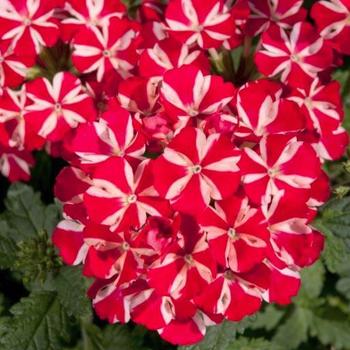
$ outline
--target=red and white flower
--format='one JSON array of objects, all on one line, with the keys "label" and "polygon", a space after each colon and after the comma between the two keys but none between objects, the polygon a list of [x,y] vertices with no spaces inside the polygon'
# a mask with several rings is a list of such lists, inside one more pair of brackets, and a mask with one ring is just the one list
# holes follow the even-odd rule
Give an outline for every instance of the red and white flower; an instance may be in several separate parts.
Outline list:
[{"label": "red and white flower", "polygon": [[72,59],[74,65],[80,73],[89,73],[96,72],[97,81],[100,82],[106,74],[117,74],[124,78],[131,76],[131,72],[134,68],[137,62],[138,57],[136,53],[135,40],[137,33],[135,26],[130,21],[113,17],[100,29],[94,26],[83,29],[74,37]]},{"label": "red and white flower", "polygon": [[188,45],[192,45],[196,44],[202,48],[217,48],[226,40],[230,38],[233,32],[234,28],[233,18],[222,0],[208,0],[204,2],[200,0],[190,0],[186,1],[180,0],[174,0],[169,3],[164,17],[169,28],[169,34],[179,41]]},{"label": "red and white flower", "polygon": [[142,115],[152,115],[159,109],[158,98],[159,100],[158,83],[156,79],[150,78],[136,77],[136,76],[127,79],[121,82],[119,86],[118,93],[118,98],[120,103],[122,107],[131,112]]},{"label": "red and white flower", "polygon": [[183,247],[181,243],[175,242],[164,255],[163,255],[150,266],[147,273],[149,284],[161,295],[170,295],[175,299],[184,298],[189,299],[197,294],[215,278],[216,271],[214,262],[204,234],[196,234],[196,232],[192,232],[193,237],[184,236]]},{"label": "red and white flower", "polygon": [[[277,194],[279,190],[283,189],[288,193],[294,193],[296,201],[302,201],[309,198],[309,192],[312,184],[318,177],[320,173],[320,162],[312,146],[293,137],[282,135],[270,135],[262,139],[259,144],[259,147],[255,150],[245,147],[239,164],[242,174],[242,179],[245,190],[248,196],[254,203],[259,204],[267,197]],[[308,159],[306,164],[304,159]]]},{"label": "red and white flower", "polygon": [[[186,303],[180,302],[177,308],[181,316],[185,313],[185,317],[180,317],[171,321],[168,325],[158,331],[162,338],[167,341],[175,345],[188,345],[195,344],[203,340],[204,336],[206,332],[206,323],[202,313],[196,311],[195,307],[191,307],[187,306],[191,303]],[[213,326],[213,323],[209,324]]]},{"label": "red and white flower", "polygon": [[290,95],[288,99],[296,102],[301,108],[307,119],[307,127],[311,135],[315,130],[318,136],[314,141],[314,146],[320,157],[329,160],[339,159],[344,153],[348,140],[347,132],[341,126],[344,116],[344,112],[342,106],[340,92],[340,86],[337,81],[333,81],[324,85],[319,79],[315,79],[313,82],[299,85]]},{"label": "red and white flower", "polygon": [[13,53],[12,41],[8,40],[0,40],[0,88],[7,87],[14,88],[23,82],[29,67],[34,64],[34,60],[30,57],[25,55],[18,56]]},{"label": "red and white flower", "polygon": [[275,24],[285,29],[290,29],[298,22],[304,21],[306,14],[306,10],[302,8],[303,2],[302,0],[250,0],[248,1],[251,12],[246,28],[247,33],[252,36],[257,35],[267,30],[271,24]]},{"label": "red and white flower", "polygon": [[350,49],[348,44],[350,35],[350,3],[346,0],[331,0],[329,1],[321,1],[315,2],[311,10],[311,16],[315,21],[320,34],[331,45],[342,54],[350,55]]},{"label": "red and white flower", "polygon": [[[235,131],[235,135],[244,140],[259,140],[262,136],[270,134],[277,134],[296,133],[305,129],[305,117],[297,104],[281,97],[283,93],[283,86],[279,83],[267,80],[259,80],[247,84],[240,88],[237,94],[237,99],[236,106],[239,119],[239,127]],[[293,115],[293,118],[286,118],[285,115]],[[254,97],[254,104],[251,103]]]},{"label": "red and white flower", "polygon": [[28,181],[30,178],[30,169],[34,164],[34,159],[30,152],[23,150],[19,150],[14,147],[5,147],[0,144],[0,173],[7,178],[12,182],[19,181]]},{"label": "red and white flower", "polygon": [[121,18],[126,14],[126,6],[119,0],[101,0],[97,1],[91,0],[69,0],[65,2],[64,10],[68,12],[69,16],[61,21],[61,33],[63,40],[67,41],[73,38],[79,30],[92,26],[101,27],[107,24],[109,19],[114,17]]},{"label": "red and white flower", "polygon": [[51,47],[55,44],[59,36],[59,29],[57,20],[54,17],[55,1],[25,0],[16,1],[14,0],[4,0],[1,5],[0,18],[0,36],[1,40],[11,40],[15,54],[21,57],[27,55],[34,56],[39,53],[43,46]]},{"label": "red and white flower", "polygon": [[70,150],[74,151],[80,159],[81,165],[92,165],[97,164],[115,156],[120,157],[124,157],[129,161],[141,160],[142,156],[145,152],[145,141],[142,135],[134,130],[133,119],[130,113],[119,106],[115,99],[111,99],[106,110],[97,122],[83,124],[79,126],[70,146]]},{"label": "red and white flower", "polygon": [[317,33],[310,23],[299,22],[293,26],[290,34],[284,29],[275,25],[270,27],[262,36],[261,48],[256,54],[255,61],[259,71],[267,76],[274,76],[281,75],[281,80],[294,85],[306,80],[311,80],[316,78],[317,74],[325,70],[330,67],[333,61],[333,57],[332,50]]},{"label": "red and white flower", "polygon": [[86,192],[84,196],[85,203],[90,219],[95,222],[111,226],[113,230],[131,229],[130,228],[138,229],[146,223],[147,215],[166,216],[170,213],[170,208],[166,200],[159,198],[158,192],[154,189],[149,166],[149,160],[142,162],[134,172],[128,162],[122,158],[114,157],[105,162],[97,167],[93,175],[93,185]]},{"label": "red and white flower", "polygon": [[58,249],[61,257],[66,264],[71,265],[78,265],[84,262],[89,248],[87,244],[84,243],[83,235],[84,225],[76,221],[68,219],[65,219],[58,224],[53,234],[52,239],[53,242]]},{"label": "red and white flower", "polygon": [[32,104],[27,106],[26,122],[29,124],[33,131],[38,133],[42,137],[46,138],[51,141],[57,141],[63,138],[71,129],[76,128],[79,124],[96,119],[96,112],[93,103],[93,99],[83,91],[82,85],[79,79],[67,72],[60,72],[54,76],[52,83],[47,78],[39,78],[27,84],[27,95]]},{"label": "red and white flower", "polygon": [[[240,158],[240,151],[233,145],[228,137],[218,134],[213,134],[206,138],[205,134],[199,129],[191,127],[186,127],[179,132],[165,149],[163,155],[153,162],[155,187],[160,194],[165,198],[170,200],[175,209],[185,213],[199,214],[209,205],[210,199],[219,200],[226,198],[233,194],[236,190],[239,184],[239,169],[237,165]],[[156,171],[156,169],[162,169],[162,171]]]},{"label": "red and white flower", "polygon": [[203,71],[209,72],[209,61],[202,51],[198,50],[191,50],[189,46],[185,44],[182,44],[170,38],[169,39],[165,39],[155,44],[153,48],[146,49],[141,55],[140,58],[139,68],[141,76],[150,77],[159,77],[160,80],[166,71],[186,65],[192,64]]},{"label": "red and white flower", "polygon": [[[239,321],[248,315],[250,315],[256,312],[260,309],[262,301],[261,294],[257,288],[246,281],[238,275],[227,269],[224,273],[219,274],[213,282],[203,289],[202,294],[201,294],[195,298],[195,303],[203,310],[208,313],[221,314],[225,316],[228,320],[235,321]],[[207,298],[209,294],[211,298]]]},{"label": "red and white flower", "polygon": [[114,279],[114,285],[118,287],[128,285],[134,281],[139,276],[143,269],[143,261],[140,256],[143,255],[155,255],[154,250],[143,247],[138,247],[137,240],[137,232],[128,231],[122,232],[112,232],[108,226],[94,224],[90,223],[85,228],[83,233],[84,241],[89,247],[87,254],[83,272],[86,276],[103,279]]},{"label": "red and white flower", "polygon": [[298,86],[291,94],[288,98],[289,99],[295,102],[300,106],[307,117],[308,125],[308,129],[315,129],[320,135],[324,131],[337,129],[342,122],[344,114],[341,101],[340,90],[340,85],[337,81],[333,81],[325,85],[318,79],[314,79],[311,84],[306,84]]},{"label": "red and white flower", "polygon": [[283,191],[279,191],[273,198],[271,203],[263,203],[262,211],[263,210],[269,225],[271,248],[269,255],[269,259],[277,266],[281,268],[290,267],[303,267],[311,265],[319,256],[323,248],[324,240],[323,236],[308,225],[308,209],[306,204],[295,201],[291,198]]},{"label": "red and white flower", "polygon": [[26,89],[23,85],[20,90],[16,90],[6,89],[0,99],[0,123],[2,123],[6,131],[8,141],[6,143],[11,147],[16,147],[22,150],[24,149],[29,150],[40,148],[44,144],[44,139],[32,131],[25,119],[26,109],[28,102]]},{"label": "red and white flower", "polygon": [[207,239],[212,253],[218,264],[237,273],[241,272],[245,272],[251,269],[256,265],[262,262],[266,255],[267,240],[269,235],[266,223],[261,211],[255,208],[249,206],[248,198],[241,196],[231,196],[230,198],[215,203],[215,209],[208,207],[200,218],[199,222],[202,229],[207,235]]},{"label": "red and white flower", "polygon": [[[224,82],[222,78],[218,76],[206,75],[196,67],[192,66],[186,66],[166,72],[164,76],[160,91],[162,102],[166,112],[171,116],[179,118],[185,122],[192,118],[204,118],[209,115],[221,112],[226,105],[233,99],[234,91],[233,84]],[[182,80],[185,75],[187,80]]]}]

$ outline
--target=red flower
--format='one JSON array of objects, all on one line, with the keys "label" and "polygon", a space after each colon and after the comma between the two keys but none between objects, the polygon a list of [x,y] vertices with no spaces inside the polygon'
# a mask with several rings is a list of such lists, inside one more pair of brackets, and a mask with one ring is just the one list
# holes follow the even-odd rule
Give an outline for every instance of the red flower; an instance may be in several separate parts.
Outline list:
[{"label": "red flower", "polygon": [[246,30],[249,35],[253,36],[261,33],[267,30],[271,24],[275,24],[285,29],[290,29],[298,22],[304,21],[306,14],[306,10],[302,8],[303,2],[302,0],[249,0],[248,2],[251,10],[251,14],[248,21]]},{"label": "red flower", "polygon": [[[164,198],[170,199],[174,208],[184,213],[199,214],[209,205],[210,199],[220,200],[228,197],[236,191],[239,183],[239,170],[237,164],[240,158],[240,154],[239,150],[235,148],[227,137],[217,134],[213,134],[206,138],[203,132],[199,129],[187,127],[177,134],[164,151],[163,155],[153,162],[155,187]],[[162,169],[162,171],[156,171],[156,169]]]},{"label": "red flower", "polygon": [[41,136],[51,141],[57,141],[61,139],[73,128],[77,128],[78,124],[87,122],[89,120],[94,120],[96,116],[96,112],[94,107],[92,98],[84,93],[80,80],[68,72],[62,72],[55,75],[51,84],[46,78],[39,78],[27,84],[27,96],[33,103],[27,106],[26,122],[29,124],[33,131],[37,132]]},{"label": "red flower", "polygon": [[[234,89],[232,84],[224,82],[222,78],[218,76],[206,75],[196,67],[192,66],[183,66],[183,67],[166,72],[164,76],[161,88],[161,94],[163,106],[168,114],[186,122],[191,118],[204,118],[208,115],[214,114],[219,112],[233,99]],[[187,76],[184,83],[183,76]]]},{"label": "red flower", "polygon": [[61,21],[61,34],[64,41],[70,40],[82,29],[92,26],[101,27],[107,23],[109,19],[114,17],[121,18],[126,14],[126,6],[119,0],[101,0],[97,1],[85,0],[69,0],[65,2],[64,10],[68,12],[69,16]]},{"label": "red flower", "polygon": [[[308,144],[297,140],[293,137],[282,135],[272,135],[261,139],[258,149],[254,150],[247,147],[245,148],[239,165],[243,176],[242,179],[248,197],[255,203],[260,204],[264,198],[272,195],[276,195],[279,190],[284,189],[286,193],[290,192],[295,194],[295,200],[302,201],[309,198],[311,185],[318,177],[320,173],[320,162],[313,148]],[[307,164],[303,161],[308,158]]]},{"label": "red flower", "polygon": [[0,89],[4,87],[9,87],[14,88],[23,82],[29,67],[33,65],[34,61],[31,57],[24,55],[18,56],[13,53],[13,49],[12,44],[10,40],[1,40],[0,43]]},{"label": "red flower", "polygon": [[350,3],[346,0],[332,0],[328,1],[319,1],[314,4],[311,10],[311,15],[315,21],[320,34],[331,45],[342,54],[350,55],[350,49],[348,44],[350,35],[350,23],[349,19],[350,13]]},{"label": "red flower", "polygon": [[129,161],[141,160],[145,150],[145,144],[144,139],[141,134],[136,132],[133,126],[133,119],[130,113],[125,110],[118,105],[115,100],[110,99],[108,108],[97,122],[83,124],[79,126],[70,146],[70,150],[74,151],[80,159],[81,165],[84,166],[97,164],[115,156],[120,157],[124,157]]},{"label": "red flower", "polygon": [[14,48],[14,52],[20,57],[27,55],[32,56],[39,53],[43,46],[51,47],[55,44],[58,38],[59,34],[58,22],[54,19],[55,1],[25,0],[16,1],[14,0],[6,0],[0,13],[0,36],[2,40],[6,40],[10,39]]},{"label": "red flower", "polygon": [[140,68],[139,66],[141,76],[150,77],[158,77],[161,79],[166,71],[186,65],[193,64],[203,71],[209,72],[209,61],[202,51],[198,50],[191,50],[189,46],[185,44],[184,45],[172,39],[164,39],[154,45],[154,47],[147,49],[141,54],[140,59]]},{"label": "red flower", "polygon": [[0,173],[4,176],[8,178],[12,182],[21,181],[28,181],[30,178],[30,169],[34,164],[34,159],[31,154],[31,153],[25,150],[19,150],[14,147],[5,147],[0,144]]},{"label": "red flower", "polygon": [[271,236],[271,249],[274,251],[269,254],[269,259],[277,266],[281,268],[290,267],[304,267],[313,264],[320,254],[323,248],[324,240],[323,236],[308,225],[308,208],[306,204],[295,201],[294,198],[289,197],[286,192],[280,190],[270,203],[264,203],[263,207],[268,223]]},{"label": "red flower", "polygon": [[[93,185],[89,188],[85,194],[84,199],[90,219],[95,222],[111,226],[113,230],[118,230],[134,228],[138,229],[146,223],[147,214],[159,216],[170,214],[170,209],[166,200],[161,199],[153,187],[148,160],[142,162],[134,173],[128,162],[121,158],[115,156],[97,167],[93,175]],[[114,174],[119,174],[117,178]]]},{"label": "red flower", "polygon": [[331,66],[333,59],[332,50],[316,32],[310,24],[306,23],[298,22],[289,33],[282,28],[275,25],[270,27],[262,36],[262,47],[256,54],[255,61],[260,72],[268,76],[275,76],[281,73],[281,80],[294,85],[300,83],[301,81],[314,79],[318,74]]},{"label": "red flower", "polygon": [[324,86],[319,79],[315,79],[313,82],[299,85],[290,95],[289,99],[298,103],[307,118],[307,127],[310,133],[317,133],[318,136],[314,142],[315,148],[321,158],[332,160],[339,158],[343,155],[348,142],[347,132],[341,126],[344,116],[344,112],[342,106],[340,92],[340,86],[338,82],[332,81]]},{"label": "red flower", "polygon": [[165,16],[166,22],[169,28],[170,35],[180,41],[189,45],[196,44],[203,48],[215,48],[220,46],[223,42],[231,37],[234,29],[234,23],[230,13],[222,0],[207,0],[204,2],[200,0],[190,0],[186,1],[178,0],[173,0],[168,5]]},{"label": "red flower", "polygon": [[[245,140],[251,139],[253,141],[259,140],[262,136],[270,134],[281,134],[301,132],[305,127],[305,119],[303,114],[297,104],[280,97],[283,93],[283,86],[279,83],[267,80],[259,80],[247,84],[240,88],[237,94],[237,109],[239,120],[239,127],[235,131],[235,135]],[[293,118],[286,118],[285,115],[293,115]],[[252,104],[252,98],[254,98],[254,104]]]},{"label": "red flower", "polygon": [[0,124],[2,122],[7,134],[6,139],[9,141],[5,143],[11,147],[17,147],[20,149],[32,150],[42,147],[44,140],[43,138],[39,136],[31,129],[26,121],[25,116],[27,112],[26,108],[28,104],[27,94],[25,86],[22,86],[20,90],[15,91],[10,89],[5,89],[3,96],[0,97]]},{"label": "red flower", "polygon": [[183,298],[190,298],[199,293],[203,287],[212,281],[215,276],[215,268],[208,245],[205,239],[205,235],[196,235],[193,233],[194,237],[190,239],[190,237],[184,237],[185,242],[183,247],[181,244],[175,243],[170,247],[168,252],[163,255],[151,265],[148,271],[149,284],[161,295],[171,295],[174,299]]},{"label": "red flower", "polygon": [[83,263],[85,260],[86,254],[88,250],[88,246],[84,242],[83,237],[83,233],[84,225],[72,220],[67,219],[60,222],[57,226],[53,234],[52,239],[55,245],[59,250],[60,255],[65,263],[69,265],[77,265]]},{"label": "red flower", "polygon": [[258,289],[251,285],[251,284],[229,270],[219,274],[215,280],[205,288],[203,290],[201,294],[195,298],[196,304],[205,312],[224,315],[228,320],[235,321],[239,321],[248,315],[250,315],[258,311],[261,306],[262,299]]},{"label": "red flower", "polygon": [[211,207],[207,208],[199,220],[202,230],[207,233],[207,239],[212,253],[218,264],[237,273],[242,272],[246,272],[262,261],[266,256],[266,241],[269,235],[267,228],[266,222],[260,210],[250,207],[248,203],[248,198],[233,196],[225,200],[221,201],[215,203],[215,210]]},{"label": "red flower", "polygon": [[97,81],[100,82],[105,75],[116,73],[125,78],[131,75],[130,71],[134,68],[137,62],[137,55],[135,51],[135,43],[136,31],[129,20],[112,17],[101,29],[93,26],[88,28],[83,29],[74,37],[73,44],[73,48],[72,61],[77,70],[82,73],[89,73],[96,72]]},{"label": "red flower", "polygon": [[340,125],[343,119],[344,113],[342,107],[340,92],[340,85],[337,81],[333,81],[325,85],[318,79],[316,79],[310,84],[304,84],[297,87],[288,98],[291,100],[296,102],[303,110],[303,111],[308,118],[308,128],[314,129],[321,134],[326,131],[337,129]]}]

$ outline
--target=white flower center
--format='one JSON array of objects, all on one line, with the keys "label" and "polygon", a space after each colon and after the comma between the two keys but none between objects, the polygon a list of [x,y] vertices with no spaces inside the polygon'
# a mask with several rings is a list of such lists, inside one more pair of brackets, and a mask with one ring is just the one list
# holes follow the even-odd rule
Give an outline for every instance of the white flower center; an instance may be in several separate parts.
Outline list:
[{"label": "white flower center", "polygon": [[229,228],[227,233],[230,238],[233,239],[237,237],[237,234],[235,229],[233,228]]},{"label": "white flower center", "polygon": [[305,106],[310,109],[314,108],[313,107],[313,100],[309,97],[307,97],[304,101]]},{"label": "white flower center", "polygon": [[279,176],[280,170],[277,168],[271,168],[267,170],[269,177],[273,178],[277,176],[278,174]]},{"label": "white flower center", "polygon": [[302,61],[302,57],[301,57],[297,54],[292,54],[291,56],[291,60],[297,63],[301,62]]},{"label": "white flower center", "polygon": [[199,25],[194,25],[192,28],[193,31],[199,33],[203,31],[204,30],[204,26],[201,24],[197,24]]},{"label": "white flower center", "polygon": [[128,251],[130,248],[130,246],[128,242],[123,242],[121,246],[121,249],[124,251]]},{"label": "white flower center", "polygon": [[104,49],[102,53],[103,55],[103,56],[107,57],[111,57],[112,54],[110,50],[105,49],[105,51]]},{"label": "white flower center", "polygon": [[55,103],[54,107],[56,112],[61,112],[62,111],[62,107],[61,103],[57,102],[58,103]]},{"label": "white flower center", "polygon": [[137,196],[134,194],[132,194],[128,196],[126,200],[127,204],[131,204],[136,202],[137,200]]},{"label": "white flower center", "polygon": [[124,150],[120,149],[117,149],[117,148],[113,150],[113,154],[119,157],[124,157],[125,155],[125,154]]},{"label": "white flower center", "polygon": [[197,174],[201,173],[202,169],[201,165],[197,164],[199,165],[195,165],[191,167],[190,166],[190,170],[193,174]]},{"label": "white flower center", "polygon": [[184,258],[185,262],[189,265],[194,265],[194,261],[193,257],[189,254],[185,255]]},{"label": "white flower center", "polygon": [[23,21],[23,25],[26,26],[30,26],[32,24],[32,20],[29,18],[24,18]]},{"label": "white flower center", "polygon": [[234,275],[232,271],[231,270],[227,270],[226,272],[225,270],[224,277],[225,279],[232,280],[234,279]]}]

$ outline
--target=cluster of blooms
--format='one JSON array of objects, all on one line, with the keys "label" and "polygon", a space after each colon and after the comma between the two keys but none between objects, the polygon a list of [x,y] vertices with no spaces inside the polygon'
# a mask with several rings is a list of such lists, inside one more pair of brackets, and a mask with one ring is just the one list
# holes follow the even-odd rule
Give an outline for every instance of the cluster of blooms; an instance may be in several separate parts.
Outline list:
[{"label": "cluster of blooms", "polygon": [[[0,172],[12,181],[29,179],[33,158],[31,152],[45,147],[49,155],[63,157],[69,164],[58,176],[54,194],[63,204],[64,219],[55,230],[53,240],[66,264],[83,264],[83,274],[95,279],[88,293],[98,316],[112,323],[133,321],[159,333],[166,340],[175,344],[191,344],[202,340],[207,327],[226,320],[237,321],[258,311],[263,300],[285,305],[297,294],[300,284],[300,270],[317,259],[323,246],[323,236],[310,225],[319,207],[327,200],[329,193],[328,179],[321,167],[323,162],[341,157],[348,143],[347,133],[341,126],[343,118],[339,84],[331,79],[331,72],[342,63],[343,56],[349,54],[350,4],[348,0],[317,1],[310,12],[315,24],[308,23],[302,0],[168,0],[143,0],[132,18],[120,0],[2,0],[0,7]],[[236,85],[211,72],[211,64],[222,63],[222,53],[243,46],[242,60],[252,52],[260,78]],[[31,66],[40,67],[43,52],[54,45],[70,47],[72,69],[30,79]]]}]

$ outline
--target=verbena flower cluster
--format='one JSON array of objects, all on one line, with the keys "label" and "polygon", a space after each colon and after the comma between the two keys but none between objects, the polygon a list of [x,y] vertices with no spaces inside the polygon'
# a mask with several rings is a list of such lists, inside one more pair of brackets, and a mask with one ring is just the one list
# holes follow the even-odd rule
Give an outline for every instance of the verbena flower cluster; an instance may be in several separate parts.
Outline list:
[{"label": "verbena flower cluster", "polygon": [[[0,172],[11,181],[28,180],[34,163],[32,152],[44,148],[53,156],[65,159],[69,165],[62,170],[56,181],[55,195],[63,204],[64,219],[56,228],[52,238],[66,264],[83,265],[83,274],[95,279],[88,293],[98,316],[112,323],[133,321],[159,333],[166,340],[175,344],[191,344],[202,340],[208,326],[227,320],[237,321],[258,311],[263,301],[287,305],[300,287],[300,270],[317,260],[324,243],[323,236],[310,224],[329,195],[329,181],[322,169],[322,162],[342,157],[349,138],[341,125],[343,118],[339,84],[330,77],[334,69],[342,65],[343,56],[350,54],[350,2],[346,0],[318,1],[308,13],[301,0],[169,0],[143,0],[132,17],[120,0],[2,0],[0,6]],[[27,77],[45,61],[42,53],[53,47],[69,47],[71,68],[48,76]],[[243,63],[229,76],[226,70],[234,65],[236,53],[240,51]],[[215,74],[222,67],[223,77]]]}]

